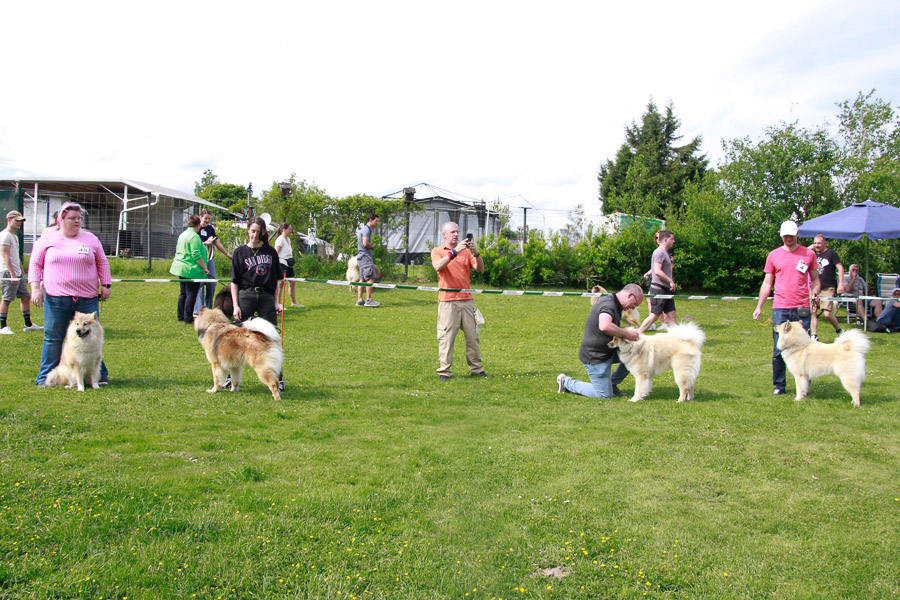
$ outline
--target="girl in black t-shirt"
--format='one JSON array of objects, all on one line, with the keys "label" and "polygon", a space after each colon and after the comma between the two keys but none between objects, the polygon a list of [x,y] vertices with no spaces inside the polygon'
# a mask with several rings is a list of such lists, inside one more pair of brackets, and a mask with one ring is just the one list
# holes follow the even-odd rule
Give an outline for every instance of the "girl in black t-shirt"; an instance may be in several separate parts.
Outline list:
[{"label": "girl in black t-shirt", "polygon": [[253,218],[248,223],[247,231],[249,243],[241,246],[234,251],[232,258],[231,292],[234,309],[234,317],[236,321],[244,321],[256,315],[269,321],[277,327],[277,315],[282,309],[275,296],[278,284],[282,276],[282,272],[277,252],[270,246],[265,222],[260,218]]},{"label": "girl in black t-shirt", "polygon": [[[266,222],[259,218],[253,218],[248,221],[247,231],[249,242],[236,249],[232,256],[232,266],[231,289],[234,319],[238,322],[246,321],[256,315],[270,322],[278,328],[277,315],[284,309],[277,301],[275,294],[282,272],[277,252],[269,244]],[[283,377],[279,375],[279,390],[284,392],[285,388]],[[230,377],[225,384],[230,383]]]}]

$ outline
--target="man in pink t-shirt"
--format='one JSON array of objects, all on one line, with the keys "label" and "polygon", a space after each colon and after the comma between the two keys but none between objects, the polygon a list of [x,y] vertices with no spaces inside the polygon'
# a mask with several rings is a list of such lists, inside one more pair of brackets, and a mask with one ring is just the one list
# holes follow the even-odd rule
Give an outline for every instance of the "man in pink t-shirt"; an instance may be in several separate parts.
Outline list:
[{"label": "man in pink t-shirt", "polygon": [[774,280],[774,296],[772,317],[774,346],[772,359],[774,394],[784,394],[786,386],[786,365],[777,346],[778,336],[774,328],[785,321],[799,321],[808,332],[811,315],[810,306],[812,302],[817,302],[820,286],[817,268],[816,254],[798,243],[798,225],[792,221],[784,221],[779,231],[784,245],[772,251],[767,257],[764,270],[765,276],[759,293],[757,306],[753,313],[754,320],[760,319],[762,307],[772,290]]}]

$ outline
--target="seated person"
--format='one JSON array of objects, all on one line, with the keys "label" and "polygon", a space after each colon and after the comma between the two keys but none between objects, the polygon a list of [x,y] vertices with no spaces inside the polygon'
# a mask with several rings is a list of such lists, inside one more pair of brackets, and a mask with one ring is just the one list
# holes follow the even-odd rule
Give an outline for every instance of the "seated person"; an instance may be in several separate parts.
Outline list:
[{"label": "seated person", "polygon": [[[848,297],[857,297],[869,295],[866,280],[859,276],[859,268],[857,264],[850,265],[848,274],[844,278],[844,292],[841,296]],[[865,314],[864,300],[857,300],[857,317],[856,321],[858,325]],[[868,304],[873,307],[874,313],[876,317],[880,314],[883,308],[881,300],[871,300]]]},{"label": "seated person", "polygon": [[887,328],[889,333],[897,332],[900,328],[900,281],[898,281],[897,286],[892,293],[893,301],[888,304],[877,318],[877,322],[883,325]]}]

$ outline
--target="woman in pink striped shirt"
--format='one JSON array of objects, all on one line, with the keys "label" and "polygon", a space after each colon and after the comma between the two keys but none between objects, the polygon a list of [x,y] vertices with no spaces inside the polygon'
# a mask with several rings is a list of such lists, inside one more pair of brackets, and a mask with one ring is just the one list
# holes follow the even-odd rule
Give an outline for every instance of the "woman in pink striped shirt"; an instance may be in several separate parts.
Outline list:
[{"label": "woman in pink striped shirt", "polygon": [[[109,265],[100,242],[95,235],[82,229],[84,209],[76,203],[65,203],[56,217],[60,229],[48,231],[35,242],[30,259],[29,280],[32,290],[32,303],[39,308],[43,306],[44,322],[44,337],[40,369],[36,379],[37,386],[43,386],[48,373],[58,365],[67,328],[75,312],[99,314],[99,300],[107,300],[111,291],[111,277]],[[105,363],[101,363],[101,385],[108,384],[108,373]]]}]

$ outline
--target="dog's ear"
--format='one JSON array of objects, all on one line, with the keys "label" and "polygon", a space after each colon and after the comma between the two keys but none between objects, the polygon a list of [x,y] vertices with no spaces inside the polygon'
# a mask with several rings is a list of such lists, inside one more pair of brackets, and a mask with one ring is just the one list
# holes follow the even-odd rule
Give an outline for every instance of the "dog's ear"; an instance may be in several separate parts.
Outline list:
[{"label": "dog's ear", "polygon": [[791,321],[790,323],[789,321],[784,324],[783,329],[786,332],[790,330],[791,328]]},{"label": "dog's ear", "polygon": [[97,311],[91,312],[89,316],[94,319],[97,319],[98,316]]}]

